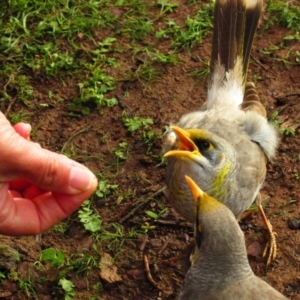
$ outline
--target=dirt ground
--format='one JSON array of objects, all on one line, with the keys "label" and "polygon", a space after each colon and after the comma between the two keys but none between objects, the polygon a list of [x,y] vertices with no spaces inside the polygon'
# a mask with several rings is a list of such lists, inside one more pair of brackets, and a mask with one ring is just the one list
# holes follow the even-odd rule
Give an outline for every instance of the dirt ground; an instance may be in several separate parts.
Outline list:
[{"label": "dirt ground", "polygon": [[[104,224],[121,222],[127,232],[138,230],[147,222],[156,228],[123,243],[117,250],[109,244],[93,239],[76,218],[76,213],[66,221],[66,229],[63,233],[54,229],[42,234],[39,243],[35,237],[0,237],[1,246],[6,245],[18,252],[20,259],[16,260],[2,252],[0,269],[15,269],[19,277],[31,285],[27,294],[13,278],[2,280],[0,298],[11,299],[63,299],[62,290],[57,288],[58,273],[63,271],[47,264],[42,267],[38,266],[41,250],[51,247],[63,250],[66,255],[80,258],[94,254],[98,259],[106,252],[115,258],[115,265],[121,281],[109,283],[100,278],[99,268],[92,268],[83,272],[68,271],[66,275],[75,285],[76,295],[73,299],[177,299],[185,274],[189,267],[189,256],[193,243],[193,226],[176,215],[167,202],[162,193],[154,194],[165,185],[165,164],[160,164],[161,140],[156,140],[150,150],[140,137],[141,132],[129,133],[122,121],[122,112],[126,109],[127,115],[151,118],[154,124],[150,129],[162,136],[166,126],[177,121],[182,114],[195,110],[205,101],[207,77],[193,77],[188,74],[206,67],[198,60],[208,61],[211,48],[211,34],[200,44],[194,46],[189,52],[185,50],[178,52],[181,63],[169,65],[157,64],[160,76],[150,84],[140,81],[119,81],[116,89],[109,95],[118,97],[119,106],[100,108],[91,107],[90,115],[77,118],[69,115],[68,106],[78,94],[77,82],[73,82],[65,76],[63,85],[59,78],[48,78],[40,74],[30,74],[36,102],[50,104],[46,107],[40,107],[30,114],[29,122],[35,130],[33,140],[50,150],[59,152],[74,133],[88,127],[83,133],[74,136],[68,146],[76,150],[75,158],[89,167],[97,174],[105,174],[110,184],[117,184],[119,195],[131,190],[130,196],[117,205],[117,195],[113,194],[102,200],[95,200],[95,210],[101,217]],[[272,45],[279,46],[290,31],[277,25],[263,30],[263,20],[254,43],[249,73],[249,80],[255,80],[260,96],[269,116],[277,110],[281,128],[293,128],[297,131],[295,137],[280,133],[281,142],[276,159],[268,165],[267,179],[262,191],[265,210],[277,234],[278,246],[278,256],[267,271],[260,250],[267,242],[267,235],[257,210],[251,211],[241,224],[249,251],[249,261],[254,272],[289,298],[295,300],[300,300],[300,230],[289,229],[289,220],[294,218],[300,221],[300,157],[299,121],[300,117],[300,68],[299,63],[285,65],[282,60],[292,48],[292,54],[300,50],[299,42],[289,41],[276,52],[266,55],[265,51]],[[113,77],[120,78],[125,70],[137,68],[146,58],[113,51],[112,56],[123,62],[118,69],[107,70]],[[113,151],[123,141],[129,145],[129,157],[110,168],[114,161]],[[176,20],[184,20],[187,14],[192,14],[195,7],[183,4],[176,13]],[[156,222],[144,213],[149,210],[157,213],[165,206],[169,209]],[[145,270],[144,254],[148,258],[151,274],[157,285],[148,280]],[[166,45],[153,40],[142,41],[146,45],[153,45],[163,52]],[[52,105],[47,94],[50,89],[56,97],[65,100]],[[11,106],[10,114],[22,109],[28,110],[20,101]],[[141,201],[146,201],[129,218],[123,220]],[[112,32],[95,33],[95,37],[100,40]],[[98,291],[96,287],[100,281],[102,286]],[[159,20],[155,26],[161,26]]]}]

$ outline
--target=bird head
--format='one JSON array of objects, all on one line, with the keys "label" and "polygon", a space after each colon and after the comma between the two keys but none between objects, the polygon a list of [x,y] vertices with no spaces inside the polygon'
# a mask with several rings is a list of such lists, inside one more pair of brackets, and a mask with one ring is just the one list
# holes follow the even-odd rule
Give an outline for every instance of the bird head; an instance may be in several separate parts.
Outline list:
[{"label": "bird head", "polygon": [[[200,188],[190,177],[185,175],[185,178],[191,191],[195,205],[195,239],[196,247],[200,248],[203,239],[202,232],[203,217],[205,214],[210,212],[214,214],[221,210],[224,205],[212,197],[211,197],[203,191]],[[205,228],[205,223],[204,226]]]},{"label": "bird head", "polygon": [[205,130],[201,129],[183,129],[177,126],[170,126],[171,130],[170,135],[174,136],[175,133],[177,139],[175,140],[173,137],[173,148],[165,153],[163,157],[175,157],[179,159],[188,160],[192,161],[198,164],[203,168],[214,166],[218,165],[224,158],[224,154],[222,151],[222,142],[218,141],[216,136],[209,132]]},{"label": "bird head", "polygon": [[226,251],[231,255],[229,249],[233,254],[236,250],[245,253],[244,236],[232,212],[223,204],[203,191],[201,189],[189,176],[184,176],[190,189],[195,203],[195,237],[196,249],[199,249],[214,252],[215,254],[220,253],[224,256]]},{"label": "bird head", "polygon": [[178,180],[184,180],[183,175],[190,175],[205,191],[222,201],[226,197],[228,190],[225,180],[227,180],[229,173],[234,170],[235,159],[234,158],[235,152],[232,146],[227,141],[208,131],[201,129],[185,129],[175,126],[171,126],[171,130],[170,134],[176,134],[176,141],[173,137],[173,145],[172,149],[166,152],[164,157],[169,158],[169,162],[175,166],[172,172],[176,172],[172,176],[177,176]]}]

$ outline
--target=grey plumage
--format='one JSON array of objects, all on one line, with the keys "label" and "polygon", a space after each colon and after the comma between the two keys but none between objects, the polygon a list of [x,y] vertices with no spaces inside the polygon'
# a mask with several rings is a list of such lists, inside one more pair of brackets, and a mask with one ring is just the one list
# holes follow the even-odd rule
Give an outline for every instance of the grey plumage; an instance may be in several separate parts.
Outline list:
[{"label": "grey plumage", "polygon": [[198,246],[199,240],[196,244],[196,248],[194,256],[198,258],[190,268],[185,278],[182,290],[179,296],[179,300],[277,300],[282,300],[287,298],[254,274],[249,265],[247,257],[244,235],[231,211],[224,205],[201,191],[190,178],[189,186],[192,190],[196,205],[195,232],[195,241],[201,239],[201,247]]},{"label": "grey plumage", "polygon": [[266,166],[267,160],[272,160],[275,156],[278,142],[276,130],[266,119],[266,110],[260,102],[254,83],[246,83],[246,76],[252,42],[262,8],[262,0],[216,0],[214,18],[213,44],[211,62],[211,78],[208,88],[206,105],[203,109],[189,113],[181,117],[180,121],[166,134],[165,155],[168,164],[166,177],[167,187],[165,194],[171,204],[177,212],[193,223],[194,207],[190,192],[183,176],[190,175],[204,191],[224,204],[238,217],[256,200],[258,207],[270,236],[270,249],[267,264],[276,256],[276,240],[270,223],[266,218],[260,200],[259,191],[263,184],[266,176]]},{"label": "grey plumage", "polygon": [[[190,139],[194,141],[197,135],[211,144],[213,154],[209,157],[200,151],[203,159],[197,161],[195,155],[189,159],[181,159],[180,155],[185,153],[171,150],[178,150],[178,143],[172,130],[166,135],[165,149],[168,164],[167,171],[167,185],[166,196],[176,210],[189,220],[193,221],[193,205],[188,187],[184,179],[184,175],[190,175],[207,192],[228,206],[238,218],[255,200],[264,181],[266,172],[266,161],[274,158],[278,142],[275,128],[267,122],[265,109],[260,102],[254,84],[245,82],[250,50],[258,21],[262,8],[262,0],[218,0],[216,1],[211,69],[212,73],[208,91],[206,109],[192,112],[182,116],[176,126],[187,130]],[[226,163],[231,165],[229,170],[222,182],[216,180],[222,171]],[[220,198],[216,197],[222,192],[224,191]]]}]

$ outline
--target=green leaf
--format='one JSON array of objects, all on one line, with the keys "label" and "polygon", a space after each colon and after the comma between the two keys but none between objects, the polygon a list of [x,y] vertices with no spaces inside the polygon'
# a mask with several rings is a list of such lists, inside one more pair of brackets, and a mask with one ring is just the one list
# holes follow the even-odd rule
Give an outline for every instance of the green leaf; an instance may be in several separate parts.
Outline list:
[{"label": "green leaf", "polygon": [[69,300],[73,299],[73,298],[76,294],[74,289],[74,285],[71,281],[64,278],[63,278],[59,280],[59,285],[61,285],[63,290],[65,291],[65,300]]},{"label": "green leaf", "polygon": [[48,261],[50,262],[52,267],[59,267],[64,265],[64,259],[65,255],[63,251],[54,249],[55,248],[48,248],[44,250],[42,250],[41,255],[41,261]]},{"label": "green leaf", "polygon": [[153,219],[156,220],[158,219],[158,215],[155,213],[151,211],[146,211],[146,214]]},{"label": "green leaf", "polygon": [[94,213],[93,209],[90,208],[90,201],[85,201],[81,208],[78,212],[78,216],[80,221],[83,225],[85,229],[92,232],[96,232],[100,230],[101,226],[101,220],[99,216]]}]

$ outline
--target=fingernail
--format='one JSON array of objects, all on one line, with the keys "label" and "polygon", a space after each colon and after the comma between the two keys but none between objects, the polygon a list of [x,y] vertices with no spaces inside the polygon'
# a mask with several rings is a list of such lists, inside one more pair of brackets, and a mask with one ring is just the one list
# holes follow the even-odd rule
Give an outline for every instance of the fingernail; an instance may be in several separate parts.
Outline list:
[{"label": "fingernail", "polygon": [[69,185],[71,188],[71,193],[77,194],[78,193],[83,192],[91,188],[91,187],[95,182],[97,180],[93,173],[88,170],[76,167],[72,167],[71,169],[70,176]]},{"label": "fingernail", "polygon": [[24,123],[24,127],[26,127],[27,131],[30,132],[32,128],[30,124],[26,123]]}]

